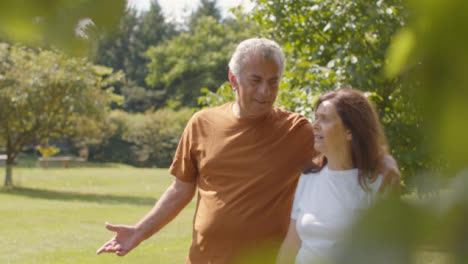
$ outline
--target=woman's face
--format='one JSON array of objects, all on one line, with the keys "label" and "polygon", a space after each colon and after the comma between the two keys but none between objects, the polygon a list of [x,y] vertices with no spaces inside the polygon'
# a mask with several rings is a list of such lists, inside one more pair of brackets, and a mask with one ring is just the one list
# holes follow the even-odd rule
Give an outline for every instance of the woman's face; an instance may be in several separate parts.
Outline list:
[{"label": "woman's face", "polygon": [[330,159],[330,156],[341,153],[344,151],[350,151],[351,142],[352,138],[351,131],[345,127],[334,105],[330,101],[326,100],[321,103],[315,113],[315,119],[313,123],[314,133],[314,145],[315,149]]}]

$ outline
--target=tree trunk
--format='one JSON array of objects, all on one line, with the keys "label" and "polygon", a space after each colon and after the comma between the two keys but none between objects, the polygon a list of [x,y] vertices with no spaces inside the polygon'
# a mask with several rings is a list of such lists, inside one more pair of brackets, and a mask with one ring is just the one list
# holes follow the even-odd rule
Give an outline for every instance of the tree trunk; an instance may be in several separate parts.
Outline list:
[{"label": "tree trunk", "polygon": [[4,185],[6,187],[11,187],[13,185],[12,182],[12,170],[13,164],[10,164],[7,160],[6,167],[6,173]]},{"label": "tree trunk", "polygon": [[7,187],[11,187],[13,186],[12,175],[12,171],[14,164],[16,156],[16,153],[15,153],[11,151],[7,150],[6,170],[6,172],[4,186]]}]

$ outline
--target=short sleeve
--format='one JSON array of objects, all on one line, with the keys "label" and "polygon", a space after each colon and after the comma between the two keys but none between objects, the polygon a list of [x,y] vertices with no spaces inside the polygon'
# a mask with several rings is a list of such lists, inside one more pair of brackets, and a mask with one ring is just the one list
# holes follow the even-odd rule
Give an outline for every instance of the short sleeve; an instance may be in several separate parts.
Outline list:
[{"label": "short sleeve", "polygon": [[198,175],[197,162],[195,156],[193,155],[194,151],[194,146],[196,142],[196,136],[195,132],[194,123],[195,115],[189,121],[180,139],[176,152],[175,152],[173,161],[169,169],[169,172],[178,179],[185,182],[194,182]]},{"label": "short sleeve", "polygon": [[303,170],[305,164],[309,163],[317,156],[317,152],[314,148],[314,134],[312,125],[306,118],[302,117],[301,121],[301,125],[299,128],[295,137],[301,140],[297,142],[297,150],[298,160],[300,164],[300,170]]},{"label": "short sleeve", "polygon": [[299,180],[296,190],[294,199],[293,206],[291,213],[291,218],[295,220],[296,220],[300,212],[300,206],[299,208],[300,201],[301,201],[304,194],[304,192],[307,176],[306,176],[303,174],[302,174]]},{"label": "short sleeve", "polygon": [[308,144],[305,144],[306,148],[306,156],[309,158],[307,159],[312,159],[316,157],[318,153],[315,149],[314,146],[314,141],[315,137],[314,136],[313,127],[311,123],[309,122],[307,122],[304,129],[306,132],[305,137],[304,135],[305,142],[308,142]]}]

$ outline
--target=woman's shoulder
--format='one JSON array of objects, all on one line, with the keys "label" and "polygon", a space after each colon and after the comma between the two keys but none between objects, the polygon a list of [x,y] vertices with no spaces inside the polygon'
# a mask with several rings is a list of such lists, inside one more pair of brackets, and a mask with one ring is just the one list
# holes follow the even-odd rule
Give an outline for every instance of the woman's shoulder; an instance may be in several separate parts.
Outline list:
[{"label": "woman's shoulder", "polygon": [[320,175],[322,172],[322,170],[318,171],[310,172],[303,172],[300,177],[299,179],[299,183],[297,184],[304,185],[320,176]]}]

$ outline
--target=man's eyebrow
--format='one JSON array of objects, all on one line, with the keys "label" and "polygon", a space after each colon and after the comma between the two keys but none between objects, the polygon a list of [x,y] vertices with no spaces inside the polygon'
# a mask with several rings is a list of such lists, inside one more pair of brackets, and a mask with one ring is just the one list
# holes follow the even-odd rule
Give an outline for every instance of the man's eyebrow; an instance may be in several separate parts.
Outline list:
[{"label": "man's eyebrow", "polygon": [[261,79],[261,76],[254,74],[252,74],[247,77],[250,78]]}]

